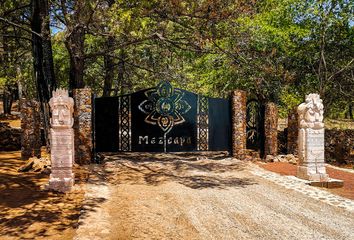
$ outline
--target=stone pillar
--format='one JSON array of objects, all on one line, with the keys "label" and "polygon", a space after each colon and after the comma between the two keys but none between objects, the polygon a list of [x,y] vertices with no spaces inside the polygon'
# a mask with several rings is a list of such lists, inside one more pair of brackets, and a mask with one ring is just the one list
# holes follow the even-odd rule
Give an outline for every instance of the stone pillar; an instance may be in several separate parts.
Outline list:
[{"label": "stone pillar", "polygon": [[84,164],[91,164],[92,150],[93,149],[92,142],[92,94],[91,89],[86,88],[84,89],[74,89],[73,96],[75,104],[74,111],[74,120],[75,142],[75,162],[81,165]]},{"label": "stone pillar", "polygon": [[277,127],[278,125],[278,111],[277,107],[275,103],[270,102],[266,104],[265,111],[265,141],[265,145],[264,149],[265,153],[264,156],[271,155],[277,155],[278,149],[277,139],[278,133]]},{"label": "stone pillar", "polygon": [[74,183],[74,175],[72,171],[72,168],[74,160],[74,131],[72,127],[74,122],[73,116],[74,100],[68,95],[68,91],[61,89],[53,91],[53,97],[50,99],[49,103],[52,113],[50,134],[51,152],[51,171],[48,189],[50,189],[61,192],[65,192],[70,191]]},{"label": "stone pillar", "polygon": [[41,138],[40,125],[41,121],[40,114],[40,103],[34,100],[20,99],[21,111],[21,127],[22,131],[21,140],[21,159],[26,160],[32,157],[36,157],[41,158]]},{"label": "stone pillar", "polygon": [[297,169],[297,177],[308,180],[317,182],[328,181],[328,175],[326,172],[324,154],[324,134],[323,111],[324,107],[318,94],[310,94],[306,96],[306,102],[301,104],[298,106],[299,122],[300,130],[299,128],[298,142],[299,146],[298,147],[299,161]]},{"label": "stone pillar", "polygon": [[244,157],[246,148],[246,113],[247,95],[245,91],[240,90],[236,90],[232,92],[232,149],[232,153],[234,157],[241,159]]},{"label": "stone pillar", "polygon": [[297,142],[298,136],[299,126],[298,119],[297,108],[294,108],[289,112],[288,117],[287,139],[287,153],[290,154],[297,155],[298,153],[298,140]]}]

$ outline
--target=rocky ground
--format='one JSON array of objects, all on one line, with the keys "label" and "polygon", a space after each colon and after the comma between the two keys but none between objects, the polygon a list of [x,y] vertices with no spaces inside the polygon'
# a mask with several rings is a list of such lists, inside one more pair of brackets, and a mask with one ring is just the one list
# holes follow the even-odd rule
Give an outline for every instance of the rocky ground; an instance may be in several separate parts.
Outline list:
[{"label": "rocky ground", "polygon": [[[85,210],[80,218],[79,225],[75,239],[354,239],[353,225],[354,201],[338,197],[326,191],[309,186],[295,178],[287,179],[288,177],[269,172],[253,164],[245,163],[229,158],[222,160],[221,156],[212,157],[208,156],[188,157],[170,154],[142,155],[126,154],[122,156],[113,156],[106,158],[106,163],[102,166],[92,166],[93,173],[87,185],[84,206]],[[330,204],[332,201],[343,201],[343,204]],[[283,182],[288,185],[277,184]]]}]

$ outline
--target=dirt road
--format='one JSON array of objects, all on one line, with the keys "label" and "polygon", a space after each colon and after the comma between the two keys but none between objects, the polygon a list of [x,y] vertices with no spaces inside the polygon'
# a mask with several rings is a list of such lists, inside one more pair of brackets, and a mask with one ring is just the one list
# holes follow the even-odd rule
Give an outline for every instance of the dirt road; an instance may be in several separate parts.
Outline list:
[{"label": "dirt road", "polygon": [[249,165],[232,159],[221,160],[218,156],[214,156],[217,160],[201,158],[197,159],[188,159],[184,156],[176,155],[153,155],[137,156],[128,154],[120,157],[111,157],[103,168],[98,166],[94,169],[95,173],[86,189],[85,211],[80,220],[75,239],[258,239],[354,239],[354,213],[311,198],[298,192],[287,189],[251,173]]},{"label": "dirt road", "polygon": [[[44,185],[48,183],[49,175],[32,172],[23,173],[17,171],[25,162],[19,158],[21,155],[20,151],[12,152],[0,152],[0,240],[34,239],[39,240],[55,240],[72,239],[75,235],[84,194],[81,188],[80,177],[80,173],[76,170],[77,183],[74,190],[67,194],[63,194],[45,191],[41,190]],[[46,156],[43,152],[41,156]]]}]

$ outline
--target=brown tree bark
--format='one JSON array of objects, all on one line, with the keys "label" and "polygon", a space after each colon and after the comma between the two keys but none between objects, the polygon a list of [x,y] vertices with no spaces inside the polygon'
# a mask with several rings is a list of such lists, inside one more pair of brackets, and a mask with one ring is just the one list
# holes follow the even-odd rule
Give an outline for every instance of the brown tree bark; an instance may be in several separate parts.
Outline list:
[{"label": "brown tree bark", "polygon": [[126,83],[125,80],[124,76],[125,68],[125,62],[126,54],[124,50],[125,49],[121,49],[120,54],[118,65],[118,74],[117,79],[118,81],[117,86],[119,89],[121,94],[123,94],[125,93],[124,89],[125,87],[131,89],[131,83]]},{"label": "brown tree bark", "polygon": [[53,55],[52,48],[50,30],[50,26],[49,7],[48,0],[40,0],[39,2],[41,7],[40,11],[41,25],[42,43],[43,59],[43,73],[49,93],[50,98],[52,94],[52,91],[56,89],[56,83],[54,71]]},{"label": "brown tree bark", "polygon": [[32,0],[31,5],[32,3],[32,14],[31,29],[35,32],[41,34],[41,37],[36,34],[32,34],[32,50],[34,66],[34,72],[36,80],[37,90],[38,94],[38,98],[41,103],[42,116],[46,142],[47,147],[49,147],[49,108],[48,103],[50,98],[52,94],[53,89],[56,88],[56,83],[54,75],[54,71],[52,51],[50,32],[49,25],[49,9],[48,0]]},{"label": "brown tree bark", "polygon": [[111,54],[112,50],[113,51],[115,43],[115,40],[113,36],[109,36],[107,39],[106,43],[107,49],[106,53],[104,56],[104,62],[105,74],[103,92],[103,96],[109,96],[111,95],[114,77],[114,67],[115,65],[113,56]]},{"label": "brown tree bark", "polygon": [[4,88],[3,97],[3,106],[4,114],[9,115],[11,114],[12,105],[13,103],[15,94],[17,90],[13,84],[6,84]]},{"label": "brown tree bark", "polygon": [[[9,88],[8,83],[6,83],[4,88],[3,91],[3,106],[4,114],[11,114],[11,109],[12,101],[11,92]],[[2,41],[2,45],[4,53],[0,55],[1,57],[2,55],[1,61],[3,66],[8,69],[9,55],[8,57],[9,51],[7,42],[7,38],[3,36],[7,33],[3,33]],[[5,32],[6,31],[4,27],[3,32]]]},{"label": "brown tree bark", "polygon": [[85,54],[85,48],[84,44],[85,40],[86,30],[91,19],[93,12],[90,3],[86,2],[83,0],[78,0],[74,1],[61,1],[61,9],[62,15],[60,18],[63,24],[65,24],[67,29],[66,32],[66,38],[65,45],[68,51],[70,60],[69,79],[69,90],[72,94],[72,90],[78,88],[84,88],[85,86],[84,80]]},{"label": "brown tree bark", "polygon": [[66,42],[66,47],[69,53],[70,61],[69,84],[70,91],[77,88],[83,88],[85,85],[83,79],[85,61],[84,54],[84,46],[85,34],[84,27],[78,23],[75,27],[71,29]]}]

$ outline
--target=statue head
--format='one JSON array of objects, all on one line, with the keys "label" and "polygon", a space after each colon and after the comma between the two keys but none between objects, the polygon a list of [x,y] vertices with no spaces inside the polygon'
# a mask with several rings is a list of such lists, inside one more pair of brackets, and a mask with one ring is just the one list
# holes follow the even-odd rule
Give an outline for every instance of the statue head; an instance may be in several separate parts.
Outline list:
[{"label": "statue head", "polygon": [[54,91],[53,92],[53,97],[50,99],[49,104],[52,112],[51,125],[53,128],[60,127],[72,127],[74,121],[72,116],[73,114],[74,107],[74,103],[73,98],[69,97],[68,91],[63,89],[58,89]]},{"label": "statue head", "polygon": [[322,128],[324,127],[323,120],[323,113],[324,107],[319,95],[317,94],[308,94],[305,99],[305,103],[300,104],[298,108],[299,119],[300,123],[300,127],[318,128]]}]

